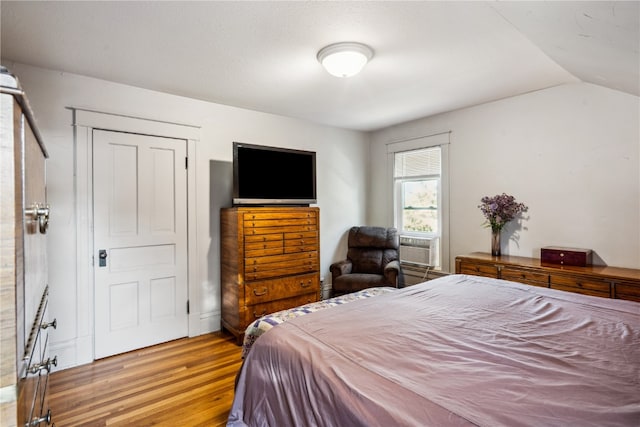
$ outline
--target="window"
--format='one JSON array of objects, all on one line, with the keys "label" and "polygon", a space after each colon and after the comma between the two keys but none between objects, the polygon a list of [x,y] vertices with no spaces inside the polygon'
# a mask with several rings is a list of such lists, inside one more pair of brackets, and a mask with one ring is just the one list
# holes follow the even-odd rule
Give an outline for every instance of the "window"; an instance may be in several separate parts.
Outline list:
[{"label": "window", "polygon": [[392,182],[390,196],[394,226],[399,230],[401,238],[400,257],[403,262],[449,272],[449,232],[448,169],[448,152],[450,132],[438,134],[387,144],[389,175]]},{"label": "window", "polygon": [[394,160],[394,194],[396,210],[396,226],[402,234],[408,235],[412,234],[426,237],[435,238],[439,236],[441,228],[440,200],[441,196],[441,152],[440,147],[433,147],[424,149],[395,153]]}]

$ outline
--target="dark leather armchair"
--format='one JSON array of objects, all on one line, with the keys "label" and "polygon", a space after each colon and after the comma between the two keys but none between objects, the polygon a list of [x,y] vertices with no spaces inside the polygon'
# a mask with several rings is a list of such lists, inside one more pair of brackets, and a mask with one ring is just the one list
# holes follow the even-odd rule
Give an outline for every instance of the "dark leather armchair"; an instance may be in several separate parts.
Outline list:
[{"label": "dark leather armchair", "polygon": [[334,296],[353,292],[372,287],[385,286],[399,287],[401,279],[399,257],[399,234],[395,228],[390,228],[366,226],[359,226],[350,228],[348,239],[348,246],[347,259],[334,263],[330,267],[332,278],[332,295]]}]

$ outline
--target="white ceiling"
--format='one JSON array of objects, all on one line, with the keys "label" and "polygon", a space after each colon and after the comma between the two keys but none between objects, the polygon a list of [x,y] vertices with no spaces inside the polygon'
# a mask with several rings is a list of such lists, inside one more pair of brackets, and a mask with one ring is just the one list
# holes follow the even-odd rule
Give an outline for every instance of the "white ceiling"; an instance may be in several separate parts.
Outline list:
[{"label": "white ceiling", "polygon": [[[569,2],[413,1],[409,2],[303,1],[215,1],[17,2],[1,0],[1,60],[18,62],[208,101],[310,120],[318,123],[358,130],[373,130],[422,117],[566,83],[585,81],[640,96],[640,2]],[[361,74],[346,80],[327,75],[315,58],[319,48],[338,41],[358,41],[370,45],[376,53]]]}]

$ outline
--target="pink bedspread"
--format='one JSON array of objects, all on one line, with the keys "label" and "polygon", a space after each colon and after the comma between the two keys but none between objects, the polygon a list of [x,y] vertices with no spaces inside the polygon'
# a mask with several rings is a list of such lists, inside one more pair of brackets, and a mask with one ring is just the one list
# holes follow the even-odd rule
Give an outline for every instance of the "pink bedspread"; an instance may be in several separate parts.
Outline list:
[{"label": "pink bedspread", "polygon": [[242,368],[229,420],[230,426],[445,426],[468,425],[495,426],[640,426],[640,303],[592,297],[472,276],[453,275],[379,296],[303,316],[277,326],[257,341]]}]

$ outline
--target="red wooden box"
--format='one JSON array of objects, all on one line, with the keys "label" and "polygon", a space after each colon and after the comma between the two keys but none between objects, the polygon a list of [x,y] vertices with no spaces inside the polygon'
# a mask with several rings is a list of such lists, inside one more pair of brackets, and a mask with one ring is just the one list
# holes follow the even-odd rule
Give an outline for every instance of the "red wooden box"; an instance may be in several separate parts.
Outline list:
[{"label": "red wooden box", "polygon": [[550,263],[574,266],[584,266],[592,264],[592,250],[588,249],[557,247],[550,246],[541,248],[541,261],[544,263]]}]

